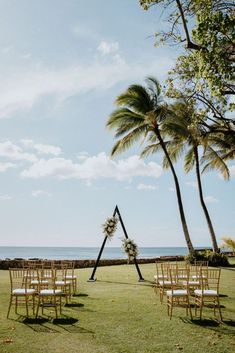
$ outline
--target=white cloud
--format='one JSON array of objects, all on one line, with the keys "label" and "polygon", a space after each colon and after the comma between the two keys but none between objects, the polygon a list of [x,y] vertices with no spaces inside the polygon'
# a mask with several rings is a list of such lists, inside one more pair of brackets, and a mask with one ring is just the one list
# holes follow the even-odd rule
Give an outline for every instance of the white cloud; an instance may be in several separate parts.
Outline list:
[{"label": "white cloud", "polygon": [[33,191],[32,192],[32,196],[36,198],[38,197],[45,196],[49,197],[53,195],[52,194],[46,191],[42,190],[35,190]]},{"label": "white cloud", "polygon": [[217,199],[212,196],[206,196],[205,198],[205,202],[208,203],[218,203],[219,202],[218,199]]},{"label": "white cloud", "polygon": [[173,64],[172,60],[168,58],[158,58],[152,62],[148,62],[144,65],[135,61],[135,63],[127,62],[115,52],[118,44],[107,45],[101,45],[103,52],[111,52],[114,54],[106,58],[109,60],[104,60],[100,57],[87,61],[83,63],[61,69],[49,69],[40,65],[33,64],[18,68],[5,73],[1,76],[0,87],[0,118],[6,118],[19,111],[25,111],[30,110],[39,99],[45,96],[52,96],[56,98],[53,102],[57,104],[62,102],[69,97],[90,92],[92,90],[106,90],[119,83],[124,81],[131,82],[135,81],[140,82],[148,75],[154,73],[157,77],[161,78]]},{"label": "white cloud", "polygon": [[142,184],[142,183],[138,185],[137,188],[139,190],[156,190],[158,187],[154,185],[144,184]]},{"label": "white cloud", "polygon": [[119,43],[117,42],[113,42],[101,41],[101,42],[97,48],[98,51],[103,55],[113,54],[118,52],[119,48]]},{"label": "white cloud", "polygon": [[43,154],[51,154],[55,156],[57,156],[61,154],[61,148],[57,146],[50,145],[44,144],[40,144],[34,143],[34,141],[30,139],[22,139],[21,142],[25,148],[28,148],[35,149],[38,153]]},{"label": "white cloud", "polygon": [[0,200],[2,200],[7,201],[12,199],[12,196],[8,195],[0,195]]},{"label": "white cloud", "polygon": [[186,182],[186,185],[196,189],[198,189],[198,187],[197,182],[193,181],[188,181],[190,182]]},{"label": "white cloud", "polygon": [[0,172],[4,172],[11,168],[17,167],[16,166],[16,164],[10,163],[6,162],[8,163],[0,163]]},{"label": "white cloud", "polygon": [[175,188],[173,187],[169,187],[168,190],[172,192],[175,192]]},{"label": "white cloud", "polygon": [[126,159],[116,161],[112,160],[103,152],[102,152],[95,156],[90,156],[83,160],[79,163],[75,163],[71,160],[62,158],[41,159],[36,162],[30,167],[22,171],[21,176],[25,178],[34,178],[34,179],[46,177],[55,177],[61,179],[72,179],[70,178],[82,179],[88,181],[94,180],[100,178],[113,178],[117,180],[129,180],[137,176],[159,178],[162,173],[162,168],[157,163],[153,162],[146,163],[136,155],[130,157]]},{"label": "white cloud", "polygon": [[82,153],[81,151],[77,157],[77,159],[82,161],[83,160],[87,159],[89,157],[89,153],[85,151],[82,151]]},{"label": "white cloud", "polygon": [[10,158],[8,159],[15,160],[22,160],[32,162],[36,162],[37,160],[36,156],[35,155],[30,153],[26,153],[18,146],[14,144],[10,141],[6,141],[2,143],[0,143],[0,156]]}]

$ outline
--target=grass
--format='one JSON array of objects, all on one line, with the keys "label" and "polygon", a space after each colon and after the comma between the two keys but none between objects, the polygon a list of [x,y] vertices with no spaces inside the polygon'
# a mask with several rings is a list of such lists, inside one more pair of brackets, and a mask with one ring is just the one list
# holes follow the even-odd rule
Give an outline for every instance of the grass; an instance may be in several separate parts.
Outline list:
[{"label": "grass", "polygon": [[[202,321],[195,319],[190,321],[183,308],[174,308],[172,321],[167,317],[166,300],[162,306],[154,291],[151,282],[156,269],[154,264],[140,265],[143,276],[147,281],[139,284],[135,266],[129,265],[104,267],[97,270],[97,281],[89,284],[86,280],[90,277],[91,269],[76,270],[79,277],[79,292],[72,300],[71,304],[63,308],[63,316],[55,321],[53,312],[48,311],[49,316],[40,317],[37,321],[32,317],[26,320],[24,316],[16,316],[12,309],[9,321],[6,316],[9,298],[9,284],[8,271],[0,271],[0,353],[123,353],[170,353],[182,351],[188,353],[231,353],[235,352],[235,268],[223,269],[221,281],[221,300],[224,323],[219,323],[213,316],[213,310],[205,309]],[[23,315],[24,310],[20,308]]]}]

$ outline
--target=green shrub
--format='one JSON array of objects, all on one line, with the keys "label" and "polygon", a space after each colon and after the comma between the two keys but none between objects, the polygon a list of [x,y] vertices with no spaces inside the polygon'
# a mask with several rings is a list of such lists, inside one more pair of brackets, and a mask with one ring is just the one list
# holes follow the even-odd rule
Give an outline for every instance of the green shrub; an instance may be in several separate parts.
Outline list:
[{"label": "green shrub", "polygon": [[191,263],[189,264],[194,264],[195,261],[208,261],[208,265],[210,266],[217,267],[223,266],[221,267],[226,267],[230,265],[228,259],[228,258],[225,254],[221,253],[215,253],[209,250],[207,250],[203,251],[195,252],[192,256],[192,254],[187,255],[185,258],[186,262]]}]

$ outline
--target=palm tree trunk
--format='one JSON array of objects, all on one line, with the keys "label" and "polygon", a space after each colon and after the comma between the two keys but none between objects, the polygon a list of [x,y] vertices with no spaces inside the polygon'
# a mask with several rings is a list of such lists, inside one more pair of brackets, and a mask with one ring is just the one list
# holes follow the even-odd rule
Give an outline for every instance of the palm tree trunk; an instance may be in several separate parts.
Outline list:
[{"label": "palm tree trunk", "polygon": [[208,226],[211,237],[213,247],[213,251],[217,253],[219,252],[219,248],[217,242],[215,233],[213,227],[208,210],[204,201],[203,193],[202,188],[201,178],[200,173],[200,167],[198,153],[198,147],[196,146],[194,146],[194,153],[196,165],[196,171],[197,179],[199,194],[200,202],[204,212]]},{"label": "palm tree trunk", "polygon": [[175,184],[177,197],[178,204],[181,220],[182,225],[184,234],[188,249],[190,254],[194,255],[194,248],[191,241],[185,216],[182,200],[180,188],[178,178],[175,171],[174,167],[172,163],[165,144],[158,129],[159,128],[155,128],[155,132],[159,140],[161,146],[169,163],[173,176]]}]

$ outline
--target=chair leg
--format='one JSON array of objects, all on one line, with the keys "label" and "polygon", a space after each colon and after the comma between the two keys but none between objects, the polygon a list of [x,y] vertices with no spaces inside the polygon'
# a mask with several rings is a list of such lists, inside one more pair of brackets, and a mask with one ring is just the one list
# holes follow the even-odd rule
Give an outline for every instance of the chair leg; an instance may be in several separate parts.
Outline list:
[{"label": "chair leg", "polygon": [[188,308],[187,313],[188,311],[189,310],[191,321],[192,319],[192,313],[190,301],[188,296],[186,300],[187,300],[187,310]]},{"label": "chair leg", "polygon": [[172,296],[170,303],[170,321],[172,318],[173,304],[173,298]]},{"label": "chair leg", "polygon": [[38,300],[36,312],[36,319],[38,317],[38,313],[41,302],[40,296],[38,296]]},{"label": "chair leg", "polygon": [[10,298],[9,305],[7,314],[7,318],[9,318],[10,311],[12,304],[12,298],[13,300],[12,296],[12,294]]},{"label": "chair leg", "polygon": [[202,318],[202,311],[204,303],[203,302],[203,298],[201,298],[200,303],[200,321]]},{"label": "chair leg", "polygon": [[217,297],[217,301],[218,309],[221,322],[222,320],[223,322],[222,315],[220,304],[219,297]]},{"label": "chair leg", "polygon": [[25,297],[26,313],[26,317],[30,316],[29,315],[28,304],[28,296]]},{"label": "chair leg", "polygon": [[18,299],[16,295],[15,300],[15,312],[17,315],[18,309]]}]

